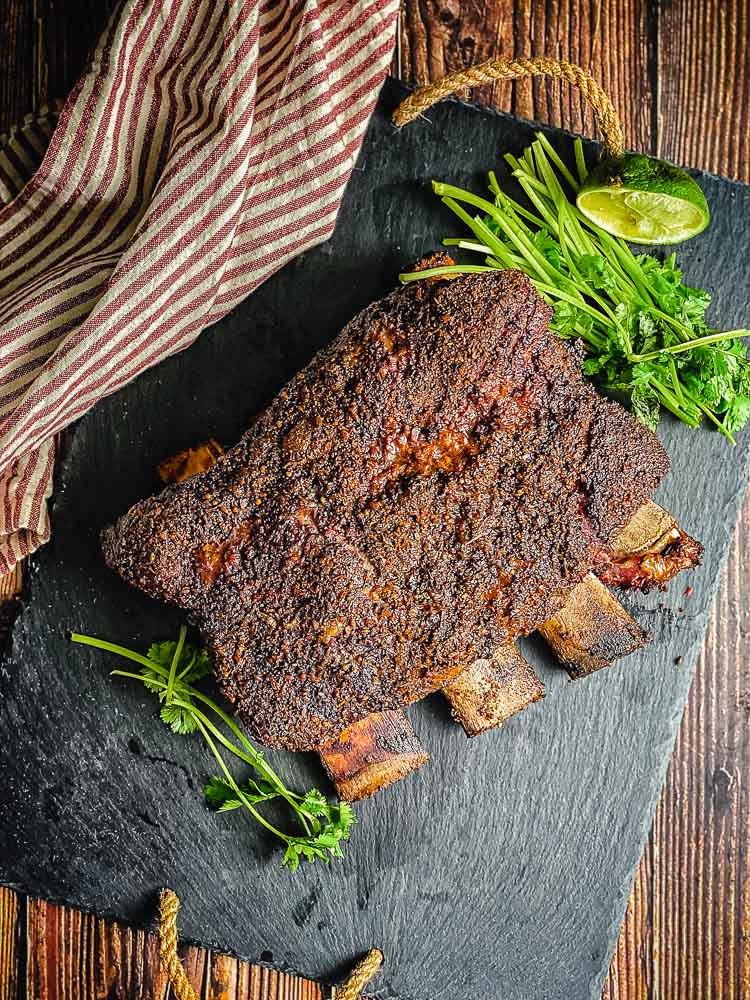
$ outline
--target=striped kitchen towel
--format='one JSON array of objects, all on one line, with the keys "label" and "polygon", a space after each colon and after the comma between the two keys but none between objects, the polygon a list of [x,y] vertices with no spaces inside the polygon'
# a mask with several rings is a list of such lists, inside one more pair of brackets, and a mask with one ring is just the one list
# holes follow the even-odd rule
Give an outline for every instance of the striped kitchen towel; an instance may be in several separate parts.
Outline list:
[{"label": "striped kitchen towel", "polygon": [[95,403],[165,357],[188,346],[206,326],[217,321],[292,257],[329,237],[393,48],[398,2],[392,0],[128,0],[111,21],[85,72],[64,107],[44,153],[52,110],[14,135],[0,159],[0,199],[13,198],[0,211],[0,572],[6,572],[50,537],[47,499],[52,489],[54,435]]}]

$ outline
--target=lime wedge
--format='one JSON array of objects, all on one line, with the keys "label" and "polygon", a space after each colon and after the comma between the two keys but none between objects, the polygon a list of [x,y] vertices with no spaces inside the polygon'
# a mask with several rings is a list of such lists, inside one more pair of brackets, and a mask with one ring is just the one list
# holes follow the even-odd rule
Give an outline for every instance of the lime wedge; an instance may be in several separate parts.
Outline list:
[{"label": "lime wedge", "polygon": [[640,154],[626,154],[621,159],[601,161],[589,174],[577,196],[578,209],[591,221],[609,233],[634,243],[649,244],[670,244],[682,242],[703,231],[710,221],[710,214],[704,195],[697,183],[684,171],[663,161]]}]

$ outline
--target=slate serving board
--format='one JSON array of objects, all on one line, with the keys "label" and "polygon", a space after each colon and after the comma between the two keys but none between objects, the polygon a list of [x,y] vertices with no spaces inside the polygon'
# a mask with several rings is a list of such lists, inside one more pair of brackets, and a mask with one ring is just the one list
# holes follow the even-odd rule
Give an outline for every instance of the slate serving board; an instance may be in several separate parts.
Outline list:
[{"label": "slate serving board", "polygon": [[[410,709],[410,718],[433,758],[423,770],[358,808],[359,823],[343,860],[290,874],[279,868],[280,853],[240,815],[215,816],[202,805],[200,784],[214,769],[198,740],[170,735],[137,685],[108,678],[114,660],[67,644],[64,631],[72,628],[139,645],[175,633],[180,614],[143,597],[105,569],[98,548],[98,531],[138,499],[158,488],[153,469],[161,459],[212,434],[227,444],[237,439],[252,416],[358,309],[393,287],[398,272],[457,228],[427,186],[432,176],[481,189],[487,167],[504,174],[499,152],[520,152],[534,136],[531,125],[452,102],[397,134],[386,117],[403,92],[388,83],[350,183],[334,239],[285,268],[193,346],[102,403],[78,424],[57,476],[53,541],[31,561],[24,607],[0,671],[0,881],[31,893],[139,923],[152,919],[156,889],[168,883],[182,898],[181,930],[186,938],[323,978],[334,977],[363,950],[378,943],[388,955],[376,995],[383,1000],[568,1000],[598,997],[678,726],[718,575],[736,519],[746,479],[750,434],[734,450],[714,434],[663,421],[660,432],[674,467],[657,498],[706,544],[704,566],[690,578],[695,590],[688,601],[680,579],[669,594],[632,599],[629,606],[655,637],[649,649],[587,679],[571,684],[537,641],[524,648],[542,675],[549,695],[496,732],[468,742],[437,695]],[[750,319],[745,263],[750,257],[750,188],[705,174],[697,175],[714,214],[712,227],[680,252],[689,279],[712,290],[714,321],[730,329]],[[326,782],[315,756],[272,753],[274,765],[295,785]],[[552,143],[569,159],[570,137],[550,129]]]}]

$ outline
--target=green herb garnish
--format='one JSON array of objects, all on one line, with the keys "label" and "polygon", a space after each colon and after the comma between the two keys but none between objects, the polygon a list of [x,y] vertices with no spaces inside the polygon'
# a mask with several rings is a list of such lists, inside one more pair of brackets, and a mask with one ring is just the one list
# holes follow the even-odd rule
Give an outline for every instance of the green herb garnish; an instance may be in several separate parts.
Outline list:
[{"label": "green herb garnish", "polygon": [[580,212],[573,199],[587,175],[581,141],[575,140],[576,178],[542,133],[538,137],[519,159],[507,153],[506,158],[529,203],[524,206],[501,191],[494,173],[489,173],[490,200],[449,184],[433,182],[433,190],[471,231],[475,239],[449,238],[443,243],[484,255],[484,265],[450,265],[400,275],[402,283],[443,275],[517,268],[525,272],[555,313],[549,327],[563,337],[581,339],[590,356],[584,363],[584,370],[600,387],[629,395],[635,417],[654,430],[664,407],[691,427],[697,427],[705,417],[734,444],[734,433],[750,419],[750,368],[742,338],[750,330],[719,331],[708,326],[704,317],[711,298],[707,292],[684,285],[674,253],[663,262],[650,255],[634,255],[624,240],[611,236]]},{"label": "green herb garnish", "polygon": [[[302,795],[289,790],[231,717],[209,697],[193,685],[210,670],[207,652],[186,642],[186,627],[181,627],[177,641],[166,641],[153,644],[146,655],[97,638],[73,633],[70,640],[119,655],[139,665],[140,671],[113,670],[112,675],[138,680],[159,699],[161,705],[160,718],[177,734],[200,733],[210,748],[221,770],[221,776],[212,776],[204,787],[205,800],[212,808],[222,811],[244,808],[263,826],[287,845],[282,863],[295,872],[302,858],[312,862],[342,856],[342,841],[348,840],[356,815],[347,802],[331,803],[315,788]],[[301,835],[289,835],[272,824],[256,807],[271,800],[284,800],[305,832]],[[258,779],[250,779],[241,784],[236,781],[226,763],[220,747],[251,766],[258,773]]]}]

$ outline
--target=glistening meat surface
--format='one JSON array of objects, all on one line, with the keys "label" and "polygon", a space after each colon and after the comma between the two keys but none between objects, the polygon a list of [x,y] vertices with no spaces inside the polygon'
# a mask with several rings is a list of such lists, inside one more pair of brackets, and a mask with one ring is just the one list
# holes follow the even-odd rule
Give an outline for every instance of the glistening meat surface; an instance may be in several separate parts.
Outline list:
[{"label": "glistening meat surface", "polygon": [[236,446],[206,472],[136,505],[103,535],[106,560],[132,584],[188,610],[210,643],[218,682],[257,738],[266,744],[294,749],[319,748],[337,737],[346,726],[374,711],[399,708],[419,699],[514,637],[529,632],[551,617],[662,478],[669,464],[657,439],[618,405],[602,399],[580,376],[581,353],[546,330],[549,311],[524,275],[510,271],[411,285],[366,308],[286,386]]}]

